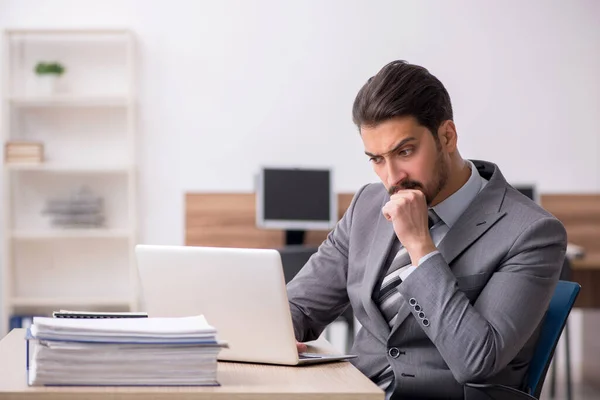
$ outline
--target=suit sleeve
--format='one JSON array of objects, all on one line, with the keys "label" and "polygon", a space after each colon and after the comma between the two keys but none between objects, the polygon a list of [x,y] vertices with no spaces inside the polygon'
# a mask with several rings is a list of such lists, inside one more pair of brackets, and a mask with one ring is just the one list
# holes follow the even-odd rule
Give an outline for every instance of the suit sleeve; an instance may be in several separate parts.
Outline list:
[{"label": "suit sleeve", "polygon": [[354,197],[347,211],[315,253],[295,277],[287,286],[288,296],[295,334],[297,341],[308,341],[317,339],[326,326],[337,318],[349,306],[349,301],[346,288],[347,282],[348,260],[350,236],[353,215],[358,199],[367,185],[360,189]]},{"label": "suit sleeve", "polygon": [[[458,290],[457,281],[441,254],[433,256],[416,269],[398,288],[404,299],[412,305],[411,312],[420,321],[423,329],[445,360],[457,381],[461,383],[482,381],[498,373],[514,358],[534,332],[544,316],[558,280],[566,250],[566,233],[561,223],[553,218],[545,217],[531,224],[516,240],[498,269],[493,273],[477,299],[472,306],[462,291]],[[413,304],[418,304],[422,313],[420,318]]]}]

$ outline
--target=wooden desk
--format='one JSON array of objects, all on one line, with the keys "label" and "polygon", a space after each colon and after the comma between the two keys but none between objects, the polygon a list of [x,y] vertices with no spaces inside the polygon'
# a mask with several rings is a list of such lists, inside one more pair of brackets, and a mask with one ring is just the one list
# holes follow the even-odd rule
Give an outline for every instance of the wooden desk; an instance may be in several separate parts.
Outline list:
[{"label": "wooden desk", "polygon": [[600,256],[593,254],[591,255],[579,260],[574,260],[572,263],[572,273],[571,280],[579,283],[583,286],[575,304],[575,307],[586,309],[600,309],[600,291],[596,290],[600,287]]},{"label": "wooden desk", "polygon": [[[385,395],[380,389],[348,362],[299,367],[285,367],[265,365],[220,362],[218,368],[218,379],[222,386],[218,387],[29,387],[26,382],[25,343],[23,329],[15,329],[0,341],[0,398],[4,400],[94,400],[98,399],[125,400],[142,400],[225,399],[240,400],[244,399],[319,400],[331,399],[382,400]],[[320,343],[309,351],[328,352],[327,343]]]},{"label": "wooden desk", "polygon": [[600,194],[543,194],[540,199],[543,207],[559,219],[564,225],[567,231],[568,241],[582,247],[585,252],[585,259],[572,261],[572,275],[571,280],[578,282],[582,285],[581,291],[575,304],[576,308],[593,309],[600,309],[600,296],[597,290],[600,286]]}]

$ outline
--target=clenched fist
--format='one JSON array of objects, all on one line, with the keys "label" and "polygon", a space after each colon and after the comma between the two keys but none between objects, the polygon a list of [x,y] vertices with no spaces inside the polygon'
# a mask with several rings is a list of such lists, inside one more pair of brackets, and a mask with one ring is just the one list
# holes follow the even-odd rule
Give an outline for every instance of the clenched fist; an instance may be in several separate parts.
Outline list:
[{"label": "clenched fist", "polygon": [[407,250],[411,259],[412,265],[417,266],[420,258],[428,254],[436,249],[429,232],[428,221],[428,209],[424,194],[418,190],[399,190],[389,200],[382,209],[383,214],[387,220],[393,223],[394,230],[400,242]]}]

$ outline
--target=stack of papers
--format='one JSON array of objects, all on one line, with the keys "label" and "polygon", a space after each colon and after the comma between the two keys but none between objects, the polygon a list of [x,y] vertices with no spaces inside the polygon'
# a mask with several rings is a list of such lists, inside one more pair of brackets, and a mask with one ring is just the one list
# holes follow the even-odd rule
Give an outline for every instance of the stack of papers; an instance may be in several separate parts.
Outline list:
[{"label": "stack of papers", "polygon": [[28,385],[217,385],[217,356],[221,348],[227,347],[226,343],[217,341],[216,331],[203,316],[178,318],[144,318],[70,319],[35,317],[27,335],[28,351]]}]

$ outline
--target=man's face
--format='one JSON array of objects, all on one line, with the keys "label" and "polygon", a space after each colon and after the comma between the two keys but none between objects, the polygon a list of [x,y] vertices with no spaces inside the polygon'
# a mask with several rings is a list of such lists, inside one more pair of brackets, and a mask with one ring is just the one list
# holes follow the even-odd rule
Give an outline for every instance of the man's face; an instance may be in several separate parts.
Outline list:
[{"label": "man's face", "polygon": [[391,195],[402,189],[418,189],[425,194],[429,206],[447,183],[449,158],[445,152],[427,128],[418,124],[414,117],[403,117],[389,120],[374,127],[361,127],[361,136],[365,150],[374,170]]}]

